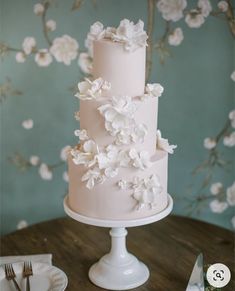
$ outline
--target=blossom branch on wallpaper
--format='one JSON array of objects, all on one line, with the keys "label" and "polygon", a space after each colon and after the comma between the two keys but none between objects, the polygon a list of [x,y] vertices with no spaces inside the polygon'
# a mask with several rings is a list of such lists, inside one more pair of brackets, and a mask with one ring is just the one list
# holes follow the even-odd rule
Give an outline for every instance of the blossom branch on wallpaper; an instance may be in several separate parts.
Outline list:
[{"label": "blossom branch on wallpaper", "polygon": [[[204,139],[204,146],[208,151],[208,158],[202,163],[195,168],[192,173],[194,175],[203,174],[204,178],[198,191],[194,194],[192,199],[188,198],[187,197],[189,213],[191,214],[198,211],[209,201],[209,206],[212,212],[217,213],[222,213],[229,207],[235,207],[235,180],[231,186],[230,184],[227,188],[219,181],[213,182],[213,174],[217,168],[227,171],[232,162],[224,160],[222,155],[218,149],[221,144],[227,148],[235,148],[235,109],[229,113],[228,118],[224,126],[218,133],[215,137],[208,137]],[[210,195],[204,193],[209,186]],[[235,226],[235,218],[233,217],[232,222]]]},{"label": "blossom branch on wallpaper", "polygon": [[34,59],[37,65],[41,67],[48,67],[52,63],[53,59],[60,63],[62,63],[66,65],[70,65],[72,61],[76,59],[78,55],[79,44],[75,39],[70,36],[66,34],[60,37],[54,38],[53,40],[49,37],[49,33],[55,31],[57,25],[55,21],[51,19],[46,20],[46,15],[52,1],[47,0],[40,3],[35,4],[33,10],[36,16],[41,17],[43,29],[43,33],[44,37],[48,44],[48,47],[44,48],[38,48],[35,38],[32,36],[25,37],[22,43],[22,49],[18,48],[14,48],[2,42],[0,44],[0,55],[3,56],[10,52],[16,52],[15,58],[18,63],[24,63],[29,56],[34,55]]},{"label": "blossom branch on wallpaper", "polygon": [[[162,65],[165,61],[166,57],[172,56],[167,45],[174,46],[179,46],[182,42],[184,38],[183,30],[179,27],[173,28],[169,27],[174,23],[176,23],[184,18],[185,22],[189,28],[194,29],[200,28],[205,22],[209,16],[221,17],[222,19],[227,20],[233,37],[235,37],[235,29],[234,8],[230,0],[224,1],[218,1],[217,8],[213,10],[213,8],[209,0],[199,0],[196,7],[191,9],[187,10],[187,7],[190,1],[182,0],[173,1],[169,0],[157,0],[156,5],[157,9],[162,17],[166,22],[165,30],[163,34],[159,39],[153,46],[159,54],[159,60]],[[151,5],[149,3],[148,8],[153,9]],[[148,18],[151,16],[151,11],[149,11]],[[152,46],[152,37],[150,40],[151,48]],[[149,21],[153,26],[153,21]],[[153,0],[149,0],[149,2],[154,2]],[[152,31],[153,27],[148,30]],[[148,76],[150,73],[148,71]]]},{"label": "blossom branch on wallpaper", "polygon": [[11,79],[8,77],[6,77],[5,82],[1,84],[0,85],[0,103],[4,101],[8,96],[17,96],[22,95],[22,92],[20,90],[16,89],[14,89],[14,87],[12,85]]},{"label": "blossom branch on wallpaper", "polygon": [[[18,153],[13,154],[13,155],[8,158],[9,162],[16,166],[16,168],[20,170],[21,171],[25,171],[30,169],[31,168],[36,168],[41,179],[46,180],[48,181],[53,179],[53,171],[58,168],[63,166],[64,168],[67,159],[67,155],[68,151],[70,148],[70,146],[66,146],[61,149],[60,158],[61,160],[54,164],[48,164],[44,162],[42,162],[40,158],[36,155],[32,155],[28,158],[30,159],[25,158],[22,154]],[[67,171],[64,171],[62,177],[65,182],[68,182],[68,175]]]}]

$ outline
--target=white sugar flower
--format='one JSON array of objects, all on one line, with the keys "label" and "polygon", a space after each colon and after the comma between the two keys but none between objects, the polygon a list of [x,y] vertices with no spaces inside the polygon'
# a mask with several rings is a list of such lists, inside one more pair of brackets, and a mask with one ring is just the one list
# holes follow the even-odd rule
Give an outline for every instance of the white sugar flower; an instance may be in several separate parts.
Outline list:
[{"label": "white sugar flower", "polygon": [[34,6],[34,13],[39,16],[43,14],[44,10],[45,10],[43,5],[40,3],[36,3]]},{"label": "white sugar flower", "polygon": [[162,191],[162,189],[159,178],[156,174],[151,176],[144,179],[140,179],[139,177],[135,177],[133,183],[132,182],[132,187],[134,191],[133,193],[133,197],[138,203],[136,209],[140,210],[147,207],[151,209],[155,207],[157,204],[160,195]]},{"label": "white sugar flower", "polygon": [[228,9],[228,5],[227,1],[219,1],[217,7],[218,5],[218,7],[222,12],[226,12]]},{"label": "white sugar flower", "polygon": [[235,110],[232,110],[229,114],[229,118],[231,121],[231,125],[234,129],[235,127]]},{"label": "white sugar flower", "polygon": [[22,45],[23,50],[26,55],[32,54],[31,53],[36,47],[36,42],[35,38],[31,37],[26,37],[23,42]]},{"label": "white sugar flower", "polygon": [[233,182],[233,184],[229,187],[228,187],[226,192],[227,200],[228,204],[231,206],[235,206],[235,182]]},{"label": "white sugar flower", "polygon": [[157,7],[158,9],[161,13],[163,18],[168,21],[173,21],[175,22],[179,20],[183,17],[183,11],[186,7],[187,5],[187,1],[185,0],[159,0],[157,3]]},{"label": "white sugar flower", "polygon": [[35,62],[36,62],[38,66],[42,67],[46,67],[50,65],[52,61],[52,57],[48,51],[47,49],[41,49],[36,53],[35,58]]},{"label": "white sugar flower", "polygon": [[136,106],[135,104],[129,96],[125,96],[123,97],[112,97],[112,103],[110,103],[100,106],[98,109],[101,115],[104,116],[105,120],[105,126],[106,130],[110,132],[110,134],[114,136],[116,135],[123,130],[127,129],[131,127],[132,127],[134,122],[133,115],[136,110]]},{"label": "white sugar flower", "polygon": [[65,64],[66,65],[70,65],[72,60],[73,60],[77,57],[79,46],[76,40],[68,35],[63,35],[62,37],[58,37],[54,39],[52,45],[50,49],[50,53],[54,56],[57,62],[61,62]]},{"label": "white sugar flower", "polygon": [[20,230],[28,227],[28,224],[26,220],[20,220],[17,224],[17,230]]},{"label": "white sugar flower", "polygon": [[99,169],[104,169],[105,176],[108,177],[112,178],[116,176],[118,173],[119,162],[118,149],[116,146],[110,145],[106,147],[105,152],[102,152],[100,153],[96,156],[98,164]]},{"label": "white sugar flower", "polygon": [[147,38],[148,38],[146,33],[144,30],[144,25],[143,21],[140,20],[135,24],[127,19],[123,19],[120,23],[118,28],[115,31],[115,33],[110,33],[110,30],[109,33],[110,35],[112,40],[115,41],[123,43],[124,45],[125,50],[129,51],[133,51],[139,47],[146,46],[147,44]]},{"label": "white sugar flower", "polygon": [[99,39],[103,38],[105,32],[104,31],[104,27],[102,23],[98,21],[96,22],[92,25],[91,24],[90,31],[89,33],[95,37],[95,39],[99,40]]},{"label": "white sugar flower", "polygon": [[88,189],[92,189],[95,185],[101,183],[101,184],[105,181],[105,177],[101,174],[99,169],[98,168],[94,168],[89,170],[83,175],[81,180],[84,182],[85,181],[87,181],[86,186]]},{"label": "white sugar flower", "polygon": [[168,39],[168,43],[173,46],[177,46],[180,45],[184,38],[183,32],[181,28],[177,27],[179,28],[174,29],[174,31],[169,35]]},{"label": "white sugar flower", "polygon": [[83,145],[82,151],[76,149],[72,149],[71,152],[71,156],[72,154],[74,164],[79,165],[79,164],[83,164],[87,167],[91,167],[95,165],[97,161],[97,154],[99,153],[99,149],[97,144],[92,140],[87,140]]},{"label": "white sugar flower", "polygon": [[160,97],[164,91],[164,88],[160,85],[162,84],[156,83],[152,83],[154,84],[147,84],[145,88],[146,94],[147,96],[154,97]]},{"label": "white sugar flower", "polygon": [[235,82],[235,69],[231,74],[231,76],[230,76],[233,81]]},{"label": "white sugar flower", "polygon": [[227,209],[228,205],[226,202],[220,201],[216,199],[210,202],[210,208],[212,212],[217,213],[221,213],[225,211]]},{"label": "white sugar flower", "polygon": [[134,129],[131,134],[132,140],[135,143],[143,143],[146,135],[148,131],[146,125],[144,124],[137,124],[134,128]]},{"label": "white sugar flower", "polygon": [[129,167],[131,159],[127,150],[123,150],[119,151],[118,155],[118,159],[120,167]]},{"label": "white sugar flower", "polygon": [[30,157],[29,161],[32,166],[37,166],[38,165],[40,160],[38,156],[33,155],[33,156]]},{"label": "white sugar flower", "polygon": [[223,188],[223,187],[222,183],[218,182],[217,183],[213,183],[210,188],[210,190],[211,194],[216,195],[220,193]]},{"label": "white sugar flower", "polygon": [[208,17],[208,16],[212,10],[212,8],[211,4],[209,0],[199,0],[198,3],[198,8],[199,8],[201,13],[204,17]]},{"label": "white sugar flower", "polygon": [[116,34],[116,28],[114,27],[107,27],[105,30],[105,38],[110,39],[112,39],[113,35]]},{"label": "white sugar flower", "polygon": [[117,183],[118,187],[123,190],[124,190],[128,188],[128,185],[127,181],[122,179],[123,180],[119,180]]},{"label": "white sugar flower", "polygon": [[79,139],[83,141],[84,140],[88,140],[89,138],[86,130],[85,129],[81,130],[78,129],[74,131],[75,136],[79,137]]},{"label": "white sugar flower", "polygon": [[210,150],[216,147],[217,144],[215,139],[211,138],[207,137],[209,138],[205,138],[204,141],[204,146],[206,149]]},{"label": "white sugar flower", "polygon": [[231,220],[232,225],[235,230],[235,216],[233,216],[233,218]]},{"label": "white sugar flower", "polygon": [[112,178],[118,175],[118,168],[115,168],[109,167],[107,168],[106,168],[104,172],[106,177],[111,178]]},{"label": "white sugar flower", "polygon": [[[120,128],[118,132],[116,134],[115,144],[117,145],[121,145],[124,144],[129,145],[134,139],[135,137],[136,139],[138,138],[133,131],[132,125],[130,120],[130,127],[126,127],[122,129]],[[107,128],[111,128],[110,126],[110,125],[107,121]],[[111,134],[113,131],[114,130],[110,129]]]},{"label": "white sugar flower", "polygon": [[71,146],[67,145],[65,146],[61,149],[60,156],[60,157],[62,161],[66,161],[68,157],[69,151],[71,150]]},{"label": "white sugar flower", "polygon": [[168,141],[168,139],[162,138],[161,133],[161,131],[159,130],[157,130],[157,148],[167,152],[171,154],[172,154],[174,153],[174,149],[178,148],[177,147],[177,145],[170,145]]},{"label": "white sugar flower", "polygon": [[85,42],[85,46],[88,50],[89,56],[92,57],[93,57],[93,41],[95,40],[99,40],[105,37],[105,32],[103,24],[100,22],[96,22],[92,25],[91,25],[89,33],[87,35]]},{"label": "white sugar flower", "polygon": [[85,81],[79,82],[78,85],[78,93],[75,94],[75,96],[82,100],[88,100],[95,99],[101,96],[103,92],[110,90],[111,86],[111,84],[101,78],[95,79],[97,80],[92,81],[87,78],[85,78]]},{"label": "white sugar flower", "polygon": [[27,119],[28,120],[24,120],[22,123],[22,127],[28,130],[33,128],[34,124],[33,120],[31,119]]},{"label": "white sugar flower", "polygon": [[201,26],[205,21],[205,19],[201,13],[199,13],[199,11],[195,9],[193,9],[186,15],[185,20],[185,21],[190,28],[197,28],[201,27]]},{"label": "white sugar flower", "polygon": [[82,72],[86,74],[92,74],[93,65],[92,62],[92,58],[86,53],[80,53],[78,60],[78,64]]},{"label": "white sugar flower", "polygon": [[67,171],[63,172],[63,173],[62,177],[65,182],[69,182],[69,176]]},{"label": "white sugar flower", "polygon": [[48,165],[47,165],[44,163],[42,163],[39,168],[39,174],[43,180],[51,180],[53,178],[53,174],[51,170],[49,169]]},{"label": "white sugar flower", "polygon": [[53,20],[48,20],[46,23],[46,27],[48,31],[54,31],[56,28],[56,22]]},{"label": "white sugar flower", "polygon": [[152,165],[151,164],[149,153],[147,151],[143,151],[137,152],[138,151],[134,148],[133,148],[129,151],[129,155],[132,160],[132,164],[133,166],[142,170],[144,170]]},{"label": "white sugar flower", "polygon": [[235,131],[233,132],[229,135],[224,137],[223,142],[224,145],[228,147],[234,147],[235,145]]},{"label": "white sugar flower", "polygon": [[20,63],[24,63],[26,59],[25,53],[21,52],[17,52],[15,56],[17,62]]}]

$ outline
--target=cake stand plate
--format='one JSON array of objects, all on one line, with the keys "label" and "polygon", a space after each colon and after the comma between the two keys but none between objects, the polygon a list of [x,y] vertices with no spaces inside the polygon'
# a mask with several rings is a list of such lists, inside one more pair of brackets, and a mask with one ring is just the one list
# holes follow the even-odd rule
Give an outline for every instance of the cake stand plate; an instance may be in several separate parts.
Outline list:
[{"label": "cake stand plate", "polygon": [[110,232],[111,240],[111,249],[109,253],[105,255],[89,269],[89,278],[94,284],[100,287],[111,290],[126,290],[138,287],[147,281],[149,277],[149,271],[146,265],[141,262],[134,256],[127,251],[126,246],[126,239],[127,231],[124,227],[131,227],[149,224],[160,220],[167,216],[172,211],[173,205],[173,200],[168,193],[168,203],[166,208],[157,214],[143,218],[128,220],[107,220],[88,217],[78,214],[71,209],[68,204],[68,197],[66,196],[64,200],[64,210],[70,217],[80,222],[91,225],[102,227],[107,227],[111,228]]}]

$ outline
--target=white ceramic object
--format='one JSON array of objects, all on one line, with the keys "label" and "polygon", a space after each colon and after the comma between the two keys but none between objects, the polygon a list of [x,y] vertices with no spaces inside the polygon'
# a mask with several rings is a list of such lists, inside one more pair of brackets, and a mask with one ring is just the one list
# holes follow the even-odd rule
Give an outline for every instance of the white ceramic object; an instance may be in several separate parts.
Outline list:
[{"label": "white ceramic object", "polygon": [[103,227],[111,227],[110,235],[111,237],[111,249],[109,253],[105,255],[89,269],[89,278],[94,284],[100,287],[111,290],[128,290],[140,286],[148,280],[149,276],[149,271],[147,267],[134,256],[127,251],[126,246],[126,238],[127,232],[125,227],[133,227],[152,223],[162,219],[168,215],[172,211],[173,205],[173,200],[168,193],[168,203],[166,208],[162,211],[154,215],[148,217],[130,220],[106,220],[83,216],[70,209],[68,205],[68,197],[65,197],[64,202],[64,209],[67,214],[74,219],[80,222],[91,225]]},{"label": "white ceramic object", "polygon": [[[50,290],[57,291],[64,291],[68,283],[68,280],[66,274],[58,268],[50,265],[36,262],[32,262],[33,276],[30,276],[30,284],[31,290],[38,291],[46,291]],[[23,266],[23,262],[18,263],[13,263],[12,265],[16,274],[16,279],[18,283],[21,290],[26,290],[26,280],[22,276]],[[0,266],[0,290],[8,291],[15,290],[13,283],[6,280],[5,275],[4,266]]]}]

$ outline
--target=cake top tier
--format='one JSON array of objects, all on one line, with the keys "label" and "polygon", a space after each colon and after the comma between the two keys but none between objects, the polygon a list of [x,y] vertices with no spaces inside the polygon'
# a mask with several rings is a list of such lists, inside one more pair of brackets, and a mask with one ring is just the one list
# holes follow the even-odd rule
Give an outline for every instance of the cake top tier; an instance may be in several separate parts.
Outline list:
[{"label": "cake top tier", "polygon": [[[92,50],[92,42],[95,40],[99,40],[104,39],[113,42],[123,43],[123,48],[127,51],[133,51],[140,47],[145,47],[147,44],[147,38],[148,38],[147,34],[144,30],[144,25],[143,21],[139,20],[136,24],[127,19],[123,19],[117,28],[111,27],[104,28],[103,24],[100,22],[95,22],[90,28],[90,30],[87,36],[86,44],[87,48]],[[92,56],[94,52],[90,52]]]},{"label": "cake top tier", "polygon": [[136,24],[126,19],[122,20],[117,28],[111,27],[106,28],[99,22],[94,23],[91,27],[87,37],[86,44],[93,59],[93,67],[92,74],[94,79],[101,78],[111,83],[111,90],[107,93],[107,97],[118,96],[130,96],[132,97],[142,95],[144,94],[145,76],[145,66],[147,33],[144,30],[144,24],[140,19]]}]

